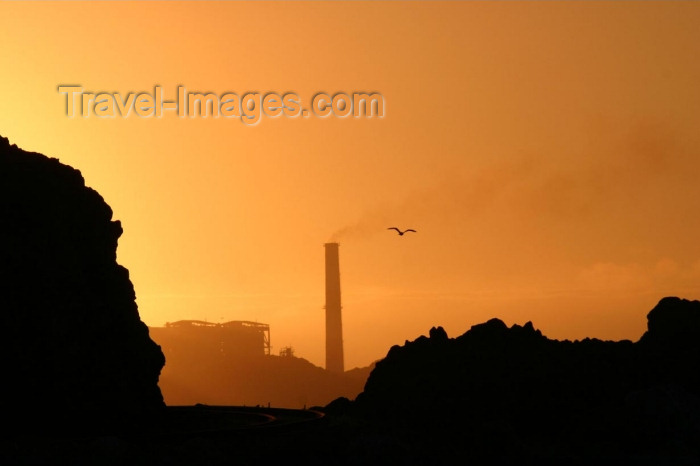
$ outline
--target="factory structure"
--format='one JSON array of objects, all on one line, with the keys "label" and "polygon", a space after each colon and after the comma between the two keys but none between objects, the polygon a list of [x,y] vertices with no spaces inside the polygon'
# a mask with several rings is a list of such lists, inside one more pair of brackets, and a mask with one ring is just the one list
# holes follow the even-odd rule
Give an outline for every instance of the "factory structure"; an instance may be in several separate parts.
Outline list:
[{"label": "factory structure", "polygon": [[246,321],[233,321],[222,323],[217,323],[195,320],[184,320],[175,322],[167,322],[164,327],[150,327],[149,331],[151,338],[160,345],[165,355],[167,360],[193,360],[199,358],[209,359],[216,356],[231,358],[246,358],[250,359],[270,354],[270,328],[268,324]]},{"label": "factory structure", "polygon": [[[217,323],[195,320],[183,320],[166,323],[164,327],[149,327],[150,336],[162,349],[167,361],[176,364],[207,364],[215,359],[221,358],[235,360],[248,360],[271,355],[270,326],[262,323],[247,321],[231,321],[223,323]],[[326,331],[326,370],[335,373],[344,373],[344,359],[340,284],[339,243],[325,243],[325,309]],[[280,356],[293,357],[293,348],[287,347],[280,350]]]}]

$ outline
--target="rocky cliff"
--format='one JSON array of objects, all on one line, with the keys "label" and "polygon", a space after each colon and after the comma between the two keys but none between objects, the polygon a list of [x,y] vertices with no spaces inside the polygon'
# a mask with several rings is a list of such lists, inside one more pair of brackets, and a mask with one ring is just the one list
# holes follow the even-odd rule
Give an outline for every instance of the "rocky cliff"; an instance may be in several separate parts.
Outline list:
[{"label": "rocky cliff", "polygon": [[128,271],[116,262],[117,243],[122,231],[120,223],[112,218],[112,211],[99,194],[87,186],[79,171],[41,154],[24,151],[0,137],[0,323],[3,333],[0,343],[2,370],[1,398],[5,405],[1,422],[11,429],[48,429],[65,428],[65,421],[92,431],[99,429],[111,430],[131,424],[165,405],[157,382],[165,359],[159,347],[149,337],[148,328],[140,319]]}]

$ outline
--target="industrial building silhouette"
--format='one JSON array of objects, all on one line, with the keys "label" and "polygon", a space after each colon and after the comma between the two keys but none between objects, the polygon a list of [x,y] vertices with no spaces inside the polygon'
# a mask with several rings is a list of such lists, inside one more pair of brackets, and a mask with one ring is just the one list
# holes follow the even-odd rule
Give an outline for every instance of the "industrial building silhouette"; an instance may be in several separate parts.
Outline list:
[{"label": "industrial building silhouette", "polygon": [[163,327],[150,327],[149,331],[152,338],[160,345],[167,360],[208,359],[215,355],[234,358],[250,359],[270,354],[270,328],[268,324],[246,321],[233,321],[222,323],[215,323],[196,320],[184,320],[168,323]]},{"label": "industrial building silhouette", "polygon": [[[164,327],[150,327],[150,335],[160,346],[168,361],[186,361],[207,360],[215,356],[239,359],[253,359],[271,354],[270,329],[269,324],[247,321],[233,321],[218,323],[195,320],[183,320],[166,323]],[[342,313],[340,285],[339,250],[339,243],[325,243],[325,295],[326,341],[326,370],[335,373],[344,374],[344,356],[342,326]],[[283,348],[284,356],[293,356],[293,348]]]}]

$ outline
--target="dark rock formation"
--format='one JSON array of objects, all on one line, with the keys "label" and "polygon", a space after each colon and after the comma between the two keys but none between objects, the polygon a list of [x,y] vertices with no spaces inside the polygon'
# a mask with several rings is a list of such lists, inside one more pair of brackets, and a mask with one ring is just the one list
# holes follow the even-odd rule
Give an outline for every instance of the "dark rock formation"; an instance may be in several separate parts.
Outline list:
[{"label": "dark rock formation", "polygon": [[[395,431],[400,439],[410,438],[417,451],[436,450],[447,463],[460,459],[478,461],[512,458],[539,463],[543,458],[565,462],[609,460],[613,458],[700,458],[700,306],[700,302],[664,297],[648,315],[648,330],[638,342],[588,339],[573,342],[548,339],[530,323],[508,327],[497,318],[476,326],[457,338],[449,339],[441,328],[431,328],[430,335],[391,349],[384,360],[379,361],[352,407],[355,412],[390,431]],[[343,412],[350,411],[345,402]]]},{"label": "dark rock formation", "polygon": [[148,328],[140,319],[127,269],[116,263],[117,242],[122,232],[121,223],[112,220],[112,211],[99,194],[86,186],[79,171],[37,153],[25,152],[0,137],[0,304],[2,380],[0,391],[4,403],[2,421],[6,429],[65,429],[64,422],[91,430],[114,430],[137,422],[142,416],[165,407],[157,381],[165,360],[160,349],[149,337]]}]

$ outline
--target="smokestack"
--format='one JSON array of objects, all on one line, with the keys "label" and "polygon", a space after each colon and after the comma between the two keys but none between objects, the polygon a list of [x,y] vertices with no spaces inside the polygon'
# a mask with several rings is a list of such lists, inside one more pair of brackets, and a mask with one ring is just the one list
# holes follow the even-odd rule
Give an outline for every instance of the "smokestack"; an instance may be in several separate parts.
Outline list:
[{"label": "smokestack", "polygon": [[326,294],[326,370],[333,372],[344,373],[344,363],[341,308],[340,285],[339,256],[339,243],[326,243],[325,246]]}]

